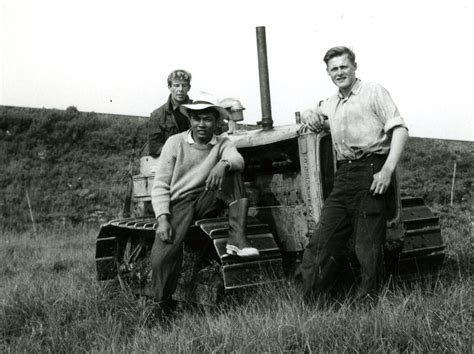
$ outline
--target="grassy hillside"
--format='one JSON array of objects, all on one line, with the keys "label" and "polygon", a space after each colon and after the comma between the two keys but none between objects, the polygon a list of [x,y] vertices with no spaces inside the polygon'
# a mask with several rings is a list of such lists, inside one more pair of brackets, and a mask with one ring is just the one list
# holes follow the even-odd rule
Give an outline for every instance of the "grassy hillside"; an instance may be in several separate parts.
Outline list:
[{"label": "grassy hillside", "polygon": [[401,163],[402,193],[410,195],[417,195],[422,197],[430,204],[435,204],[446,205],[450,203],[450,198],[454,164],[456,161],[456,175],[454,189],[454,203],[468,207],[471,205],[473,178],[472,166],[474,166],[474,142],[434,139],[410,138],[403,155]]},{"label": "grassy hillside", "polygon": [[0,162],[3,172],[0,176],[0,210],[3,228],[25,229],[30,223],[26,194],[28,190],[34,216],[38,224],[51,223],[75,223],[87,220],[107,219],[120,213],[128,175],[127,171],[135,135],[137,153],[144,142],[145,130],[145,121],[136,117],[117,117],[109,118],[93,113],[81,113],[72,107],[65,111],[4,108],[0,109]]},{"label": "grassy hillside", "polygon": [[[0,217],[2,221],[1,229],[26,230],[31,224],[26,195],[28,191],[34,218],[39,225],[55,223],[79,223],[85,221],[103,221],[120,215],[125,194],[129,162],[135,135],[136,137],[136,153],[144,143],[146,133],[145,120],[137,117],[117,116],[106,116],[94,113],[80,113],[72,106],[65,111],[42,109],[29,109],[10,107],[0,107],[0,165],[2,169],[0,176]],[[438,210],[449,203],[453,165],[457,160],[457,173],[454,200],[458,207],[466,209],[470,205],[472,184],[470,169],[474,161],[473,143],[411,138],[401,164],[402,192],[407,195],[419,195]]]}]

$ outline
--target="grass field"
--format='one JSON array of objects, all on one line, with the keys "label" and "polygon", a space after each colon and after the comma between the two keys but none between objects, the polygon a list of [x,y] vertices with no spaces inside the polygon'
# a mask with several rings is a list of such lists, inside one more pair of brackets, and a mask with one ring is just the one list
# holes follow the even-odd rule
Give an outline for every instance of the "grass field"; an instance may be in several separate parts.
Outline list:
[{"label": "grass field", "polygon": [[[80,113],[72,106],[65,111],[11,107],[0,108],[0,260],[0,352],[295,352],[472,352],[472,255],[472,166],[474,162],[474,145],[470,142],[449,141],[436,139],[410,138],[401,162],[401,193],[407,196],[421,196],[439,216],[445,242],[447,246],[445,264],[441,273],[433,279],[410,284],[389,282],[374,305],[360,303],[348,296],[335,303],[319,303],[312,307],[302,304],[300,291],[290,282],[259,289],[235,302],[230,298],[219,308],[180,310],[168,327],[152,321],[152,304],[121,290],[116,282],[98,283],[95,279],[94,248],[99,227],[96,221],[117,217],[122,208],[129,164],[135,132],[137,137],[137,153],[145,137],[144,121],[131,117],[104,118],[94,113]],[[26,196],[27,191],[39,230],[36,237],[31,231],[30,214]],[[457,167],[455,189],[451,190],[454,163]],[[96,222],[95,226],[81,226],[87,220]],[[452,196],[455,205],[449,207]]]},{"label": "grass field", "polygon": [[437,278],[409,284],[388,283],[375,305],[357,303],[350,296],[337,303],[320,303],[311,307],[302,303],[300,291],[291,282],[259,289],[250,296],[233,303],[231,298],[219,308],[180,310],[168,327],[151,321],[152,305],[145,300],[136,300],[131,294],[121,291],[115,282],[99,283],[95,280],[94,247],[97,227],[41,229],[36,238],[30,233],[5,233],[0,240],[0,256],[3,261],[0,267],[0,352],[7,352],[268,352],[451,352],[469,352],[472,348],[472,290],[470,230],[469,213],[447,208],[441,215],[445,238],[448,244],[446,265]]}]

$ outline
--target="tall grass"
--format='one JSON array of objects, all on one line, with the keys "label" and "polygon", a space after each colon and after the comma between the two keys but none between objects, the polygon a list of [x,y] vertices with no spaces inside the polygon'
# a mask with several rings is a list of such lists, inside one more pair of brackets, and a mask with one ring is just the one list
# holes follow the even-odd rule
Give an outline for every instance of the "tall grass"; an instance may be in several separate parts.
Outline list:
[{"label": "tall grass", "polygon": [[[5,352],[275,352],[317,352],[321,351],[350,352],[468,352],[471,348],[472,306],[472,276],[469,267],[461,266],[453,253],[449,257],[450,266],[436,279],[409,284],[387,284],[376,304],[359,303],[348,295],[335,302],[318,301],[313,307],[302,303],[299,289],[291,281],[260,288],[239,298],[229,296],[219,308],[180,309],[168,326],[153,320],[153,306],[148,300],[135,298],[132,294],[121,291],[115,282],[99,283],[95,281],[94,254],[94,241],[97,231],[93,228],[66,228],[40,231],[37,239],[30,233],[5,233],[0,241],[0,351]],[[467,234],[451,234],[451,241],[457,243],[465,242]]]}]

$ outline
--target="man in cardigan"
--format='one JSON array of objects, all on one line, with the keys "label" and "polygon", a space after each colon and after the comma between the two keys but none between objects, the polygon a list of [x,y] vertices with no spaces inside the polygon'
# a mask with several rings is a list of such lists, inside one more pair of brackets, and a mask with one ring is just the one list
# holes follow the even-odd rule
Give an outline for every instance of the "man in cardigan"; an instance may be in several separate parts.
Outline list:
[{"label": "man in cardigan", "polygon": [[226,109],[220,107],[216,98],[208,94],[203,94],[191,104],[185,104],[183,110],[189,117],[191,128],[187,131],[170,137],[163,147],[158,164],[151,195],[153,208],[158,222],[151,258],[152,262],[152,283],[153,295],[158,302],[163,303],[170,301],[175,290],[181,269],[183,256],[182,245],[187,231],[192,221],[214,214],[227,205],[229,209],[229,239],[226,247],[227,253],[243,257],[258,255],[258,250],[250,246],[245,235],[245,230],[248,207],[248,201],[245,197],[244,186],[240,173],[244,167],[244,160],[233,144],[228,138],[214,135],[214,129],[219,120],[227,117]]}]

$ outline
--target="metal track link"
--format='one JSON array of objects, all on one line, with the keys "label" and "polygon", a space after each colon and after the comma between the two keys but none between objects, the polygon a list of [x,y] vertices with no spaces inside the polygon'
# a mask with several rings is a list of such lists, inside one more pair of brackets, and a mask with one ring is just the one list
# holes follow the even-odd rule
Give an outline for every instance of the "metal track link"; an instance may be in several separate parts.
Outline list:
[{"label": "metal track link", "polygon": [[229,227],[227,219],[208,219],[195,221],[195,225],[197,226],[212,239],[221,263],[225,289],[230,290],[280,281],[284,278],[283,264],[280,250],[267,224],[263,224],[256,218],[249,217],[247,223],[247,230],[246,228],[247,239],[251,245],[259,250],[260,255],[255,257],[241,257],[228,255],[225,248],[227,241]]}]

